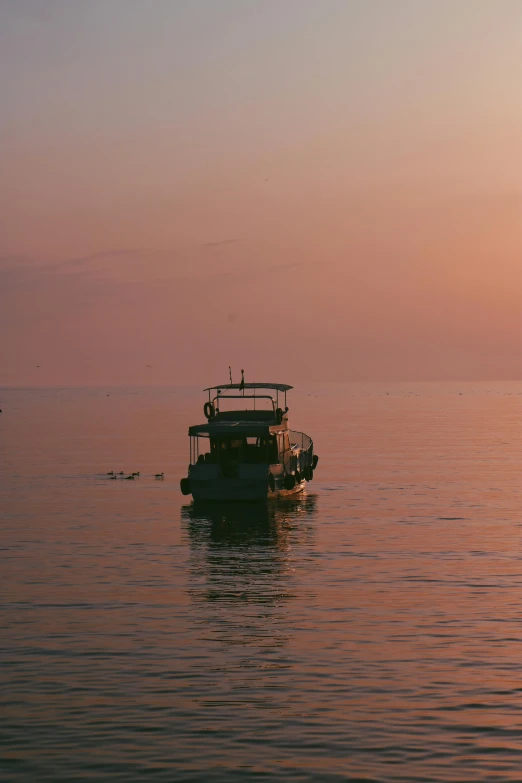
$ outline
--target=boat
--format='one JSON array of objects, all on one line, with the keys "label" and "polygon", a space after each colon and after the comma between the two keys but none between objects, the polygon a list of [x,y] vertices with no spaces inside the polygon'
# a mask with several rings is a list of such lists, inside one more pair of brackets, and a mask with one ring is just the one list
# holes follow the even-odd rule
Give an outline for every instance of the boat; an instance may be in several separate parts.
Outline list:
[{"label": "boat", "polygon": [[187,477],[181,479],[180,488],[184,495],[192,495],[194,501],[263,501],[272,497],[292,495],[304,491],[307,482],[312,480],[319,458],[314,453],[313,441],[307,434],[289,429],[288,421],[287,392],[294,387],[279,383],[246,383],[243,374],[241,383],[229,383],[207,388],[208,400],[204,405],[206,423],[190,426],[188,432],[190,443],[190,460]]}]

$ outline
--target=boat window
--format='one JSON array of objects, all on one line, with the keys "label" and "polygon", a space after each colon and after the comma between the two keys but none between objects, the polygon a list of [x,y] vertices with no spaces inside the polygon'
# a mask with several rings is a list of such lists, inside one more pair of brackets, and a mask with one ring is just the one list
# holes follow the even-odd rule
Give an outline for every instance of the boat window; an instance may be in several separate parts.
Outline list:
[{"label": "boat window", "polygon": [[270,435],[267,442],[268,460],[267,460],[269,464],[275,464],[279,462],[278,454],[278,450],[277,439],[275,435]]},{"label": "boat window", "polygon": [[231,462],[253,464],[274,464],[278,462],[277,440],[274,435],[267,436],[244,436],[240,438],[223,437],[210,439],[210,453],[204,455],[204,461],[225,465]]},{"label": "boat window", "polygon": [[283,463],[288,460],[290,448],[289,435],[287,431],[282,433],[278,433],[278,437],[279,461]]},{"label": "boat window", "polygon": [[266,446],[265,439],[257,436],[245,436],[243,458],[245,463],[250,464],[258,464],[267,462]]}]

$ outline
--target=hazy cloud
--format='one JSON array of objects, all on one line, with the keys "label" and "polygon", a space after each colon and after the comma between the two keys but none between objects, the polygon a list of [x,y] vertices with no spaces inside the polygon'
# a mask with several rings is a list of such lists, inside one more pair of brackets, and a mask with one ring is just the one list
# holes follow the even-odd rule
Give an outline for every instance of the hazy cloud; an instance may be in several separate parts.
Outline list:
[{"label": "hazy cloud", "polygon": [[141,248],[136,249],[122,249],[118,250],[104,251],[85,256],[66,259],[51,265],[51,268],[56,268],[75,267],[85,265],[95,260],[106,258],[114,257],[131,256],[140,253],[147,252]]}]

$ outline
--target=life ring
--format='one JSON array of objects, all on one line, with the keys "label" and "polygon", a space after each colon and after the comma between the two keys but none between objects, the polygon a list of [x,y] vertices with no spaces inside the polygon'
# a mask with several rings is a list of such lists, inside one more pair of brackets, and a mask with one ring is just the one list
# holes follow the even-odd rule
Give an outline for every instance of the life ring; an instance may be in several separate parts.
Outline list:
[{"label": "life ring", "polygon": [[320,458],[316,455],[314,455],[312,461],[312,469],[315,469],[317,466],[319,459]]},{"label": "life ring", "polygon": [[287,473],[284,478],[284,488],[288,490],[290,490],[294,488],[296,483],[296,479],[294,475],[289,473]]},{"label": "life ring", "polygon": [[190,480],[187,478],[182,478],[180,482],[180,488],[183,495],[189,495],[191,491],[190,486]]},{"label": "life ring", "polygon": [[212,402],[209,401],[204,404],[204,409],[203,407],[205,418],[206,416],[207,420],[211,420],[215,415],[215,410],[214,406]]},{"label": "life ring", "polygon": [[270,491],[273,492],[275,491],[275,479],[274,475],[270,472],[269,474],[268,481]]},{"label": "life ring", "polygon": [[283,419],[283,412],[281,408],[277,408],[275,414],[276,418],[276,422],[277,424],[281,424]]}]

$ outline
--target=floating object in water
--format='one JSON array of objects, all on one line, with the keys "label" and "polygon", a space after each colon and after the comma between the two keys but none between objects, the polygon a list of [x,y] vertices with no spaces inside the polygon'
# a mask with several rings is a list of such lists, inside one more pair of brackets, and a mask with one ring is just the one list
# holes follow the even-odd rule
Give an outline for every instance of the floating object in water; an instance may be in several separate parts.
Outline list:
[{"label": "floating object in water", "polygon": [[[313,441],[307,434],[291,430],[288,425],[286,394],[292,387],[286,384],[246,382],[241,370],[241,381],[208,388],[209,398],[204,407],[207,423],[189,427],[190,447],[190,462],[188,476],[180,481],[182,495],[192,494],[195,501],[219,501],[244,500],[265,501],[269,496],[290,495],[304,490],[307,482],[312,481],[319,458],[314,453]],[[235,410],[220,410],[221,399],[236,399]],[[262,400],[264,408],[256,404]]]},{"label": "floating object in water", "polygon": [[125,477],[125,480],[134,480],[134,475],[130,475]]},{"label": "floating object in water", "polygon": [[107,473],[108,476],[112,476],[115,475],[114,472],[115,471],[111,471]]},{"label": "floating object in water", "polygon": [[139,477],[140,476],[140,472],[138,471],[139,472],[134,472],[133,471],[132,476],[136,477],[137,476]]},{"label": "floating object in water", "polygon": [[116,475],[120,475],[122,476],[125,474],[123,473],[125,472],[121,471]]},{"label": "floating object in water", "polygon": [[108,479],[113,480],[117,480],[117,476],[115,475],[113,475],[108,477],[110,478]]},{"label": "floating object in water", "polygon": [[164,477],[164,472],[155,474],[155,478],[158,479],[163,479]]}]

